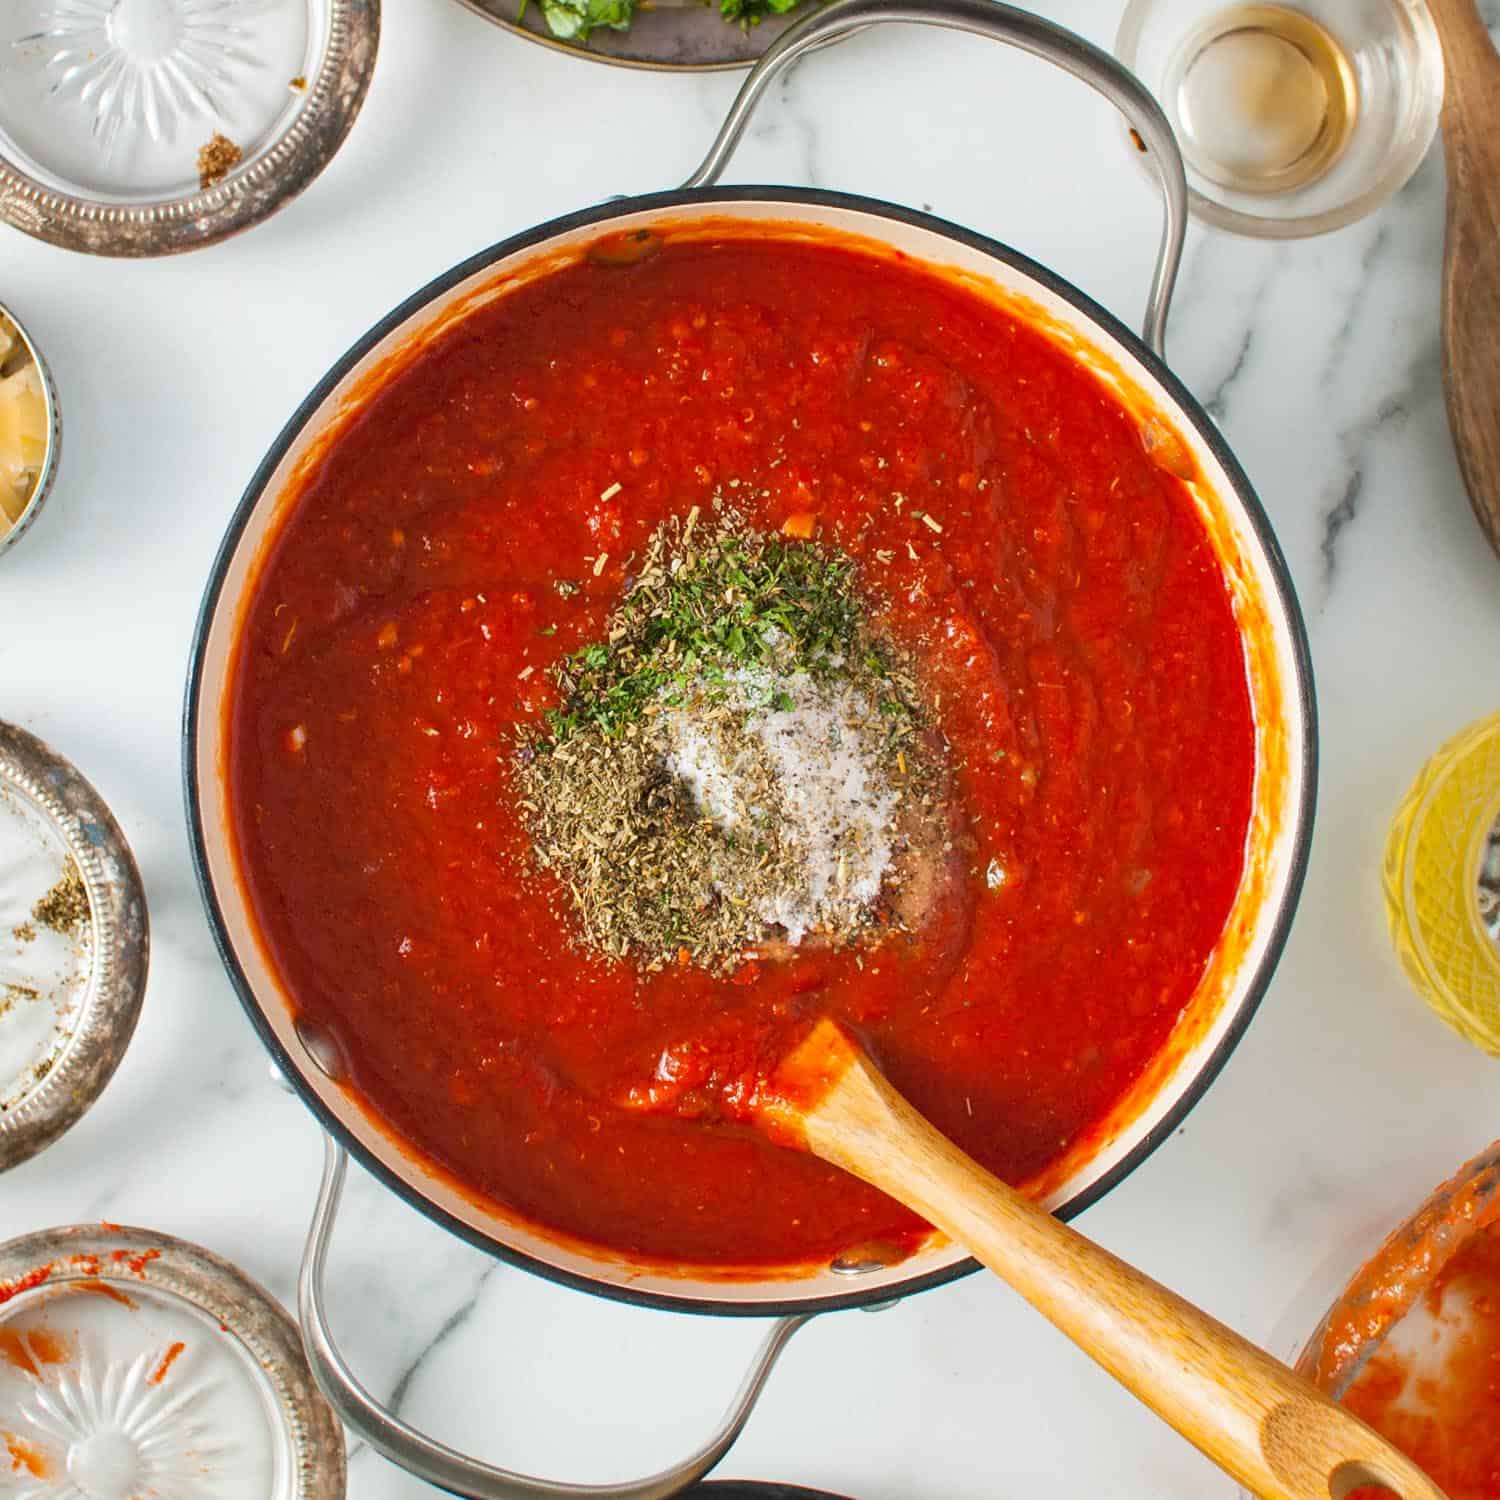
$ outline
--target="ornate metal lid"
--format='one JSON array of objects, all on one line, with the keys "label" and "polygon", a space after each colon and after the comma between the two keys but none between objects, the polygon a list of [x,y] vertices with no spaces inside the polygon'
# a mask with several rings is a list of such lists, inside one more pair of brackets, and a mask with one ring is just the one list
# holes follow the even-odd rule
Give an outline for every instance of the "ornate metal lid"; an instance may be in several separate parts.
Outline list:
[{"label": "ornate metal lid", "polygon": [[71,765],[26,731],[0,721],[0,1172],[25,1160],[50,1144],[82,1116],[110,1079],[132,1036],[144,993],[149,945],[145,898],[137,868],[120,828],[96,792]]},{"label": "ornate metal lid", "polygon": [[229,1263],[194,1245],[141,1229],[87,1225],[41,1231],[0,1245],[0,1466],[29,1500],[86,1496],[96,1500],[128,1500],[141,1495],[194,1495],[210,1500],[340,1500],[346,1489],[343,1431],[313,1382],[294,1322],[268,1294]]},{"label": "ornate metal lid", "polygon": [[379,29],[379,0],[8,0],[0,9],[0,218],[30,234],[70,249],[105,255],[150,256],[186,250],[224,238],[265,218],[307,186],[337,151],[360,109],[373,68]]}]

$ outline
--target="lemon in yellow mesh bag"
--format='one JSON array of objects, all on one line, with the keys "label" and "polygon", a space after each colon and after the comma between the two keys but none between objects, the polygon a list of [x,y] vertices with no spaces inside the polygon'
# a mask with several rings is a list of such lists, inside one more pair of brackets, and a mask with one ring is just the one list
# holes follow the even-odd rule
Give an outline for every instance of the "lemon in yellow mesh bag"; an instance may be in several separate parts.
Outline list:
[{"label": "lemon in yellow mesh bag", "polygon": [[1424,999],[1438,1015],[1472,1043],[1500,1057],[1500,713],[1470,726],[1443,746],[1423,768],[1400,805],[1388,836],[1383,870],[1384,890],[1394,943],[1404,969]]}]

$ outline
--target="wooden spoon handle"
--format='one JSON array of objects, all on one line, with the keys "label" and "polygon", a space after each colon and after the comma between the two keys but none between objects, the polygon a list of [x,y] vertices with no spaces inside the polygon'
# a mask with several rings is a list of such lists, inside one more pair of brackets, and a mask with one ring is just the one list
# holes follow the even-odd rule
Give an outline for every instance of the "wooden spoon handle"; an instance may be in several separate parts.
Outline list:
[{"label": "wooden spoon handle", "polygon": [[1500,341],[1494,333],[1500,325],[1500,61],[1473,0],[1427,0],[1444,47],[1445,87],[1442,124],[1449,182],[1443,282],[1442,334],[1445,395],[1459,465],[1476,515],[1495,549],[1500,552]]},{"label": "wooden spoon handle", "polygon": [[1383,1484],[1407,1500],[1442,1500],[1442,1493],[1414,1464],[1358,1419],[1239,1335],[1058,1221],[977,1165],[908,1105],[853,1045],[851,1055],[823,1072],[836,1080],[810,1109],[784,1124],[810,1151],[873,1184],[909,1206],[978,1257],[1130,1390],[1225,1470],[1267,1500],[1340,1500],[1361,1483]]}]

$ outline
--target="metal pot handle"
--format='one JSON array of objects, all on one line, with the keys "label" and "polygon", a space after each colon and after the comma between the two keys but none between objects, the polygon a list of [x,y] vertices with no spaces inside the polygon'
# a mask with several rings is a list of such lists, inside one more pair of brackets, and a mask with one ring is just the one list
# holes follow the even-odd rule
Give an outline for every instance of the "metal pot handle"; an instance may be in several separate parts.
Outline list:
[{"label": "metal pot handle", "polygon": [[808,53],[874,25],[889,23],[929,24],[990,37],[1047,60],[1089,84],[1119,109],[1135,133],[1158,179],[1164,202],[1162,236],[1143,319],[1143,337],[1156,353],[1163,356],[1167,313],[1181,258],[1187,219],[1187,187],[1181,153],[1165,114],[1141,82],[1110,55],[1075,34],[1032,13],[992,0],[914,0],[894,5],[885,0],[834,0],[789,29],[769,48],[745,80],[707,156],[683,186],[690,188],[713,186],[719,180],[766,90],[786,69]]},{"label": "metal pot handle", "polygon": [[669,1469],[637,1481],[598,1486],[547,1481],[494,1467],[466,1456],[411,1427],[363,1388],[334,1342],[324,1303],[324,1274],[328,1250],[347,1167],[347,1155],[331,1136],[325,1136],[324,1172],[299,1276],[298,1303],[304,1348],[317,1384],[345,1424],[384,1456],[411,1473],[448,1492],[478,1500],[666,1500],[711,1470],[734,1443],[756,1404],[774,1364],[792,1335],[813,1315],[805,1314],[781,1318],[773,1324],[717,1430],[703,1446]]}]

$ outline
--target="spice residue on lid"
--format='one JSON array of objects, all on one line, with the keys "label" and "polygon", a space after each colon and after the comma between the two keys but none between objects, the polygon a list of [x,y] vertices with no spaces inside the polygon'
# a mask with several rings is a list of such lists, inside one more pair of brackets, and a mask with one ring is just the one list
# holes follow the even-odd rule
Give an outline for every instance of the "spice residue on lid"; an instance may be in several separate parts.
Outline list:
[{"label": "spice residue on lid", "polygon": [[909,839],[906,800],[927,767],[919,739],[916,684],[869,624],[850,556],[812,541],[747,532],[731,514],[705,536],[696,509],[654,533],[601,640],[570,655],[552,673],[561,702],[539,727],[522,729],[518,782],[538,864],[558,877],[584,942],[615,958],[633,955],[649,970],[675,961],[724,971],[762,942],[849,944],[891,922],[881,893]]},{"label": "spice residue on lid", "polygon": [[31,804],[0,783],[0,1119],[10,1114],[51,1072],[78,1020],[93,962],[93,936],[89,898],[74,856]]},{"label": "spice residue on lid", "polygon": [[225,178],[243,159],[243,151],[236,143],[216,131],[207,143],[200,148],[197,160],[200,185],[204,190]]},{"label": "spice residue on lid", "polygon": [[[33,906],[31,915],[34,922],[59,933],[74,933],[90,919],[90,909],[87,891],[75,863],[69,858],[64,874],[52,888]],[[18,939],[22,940],[24,924],[14,931]]]}]

